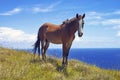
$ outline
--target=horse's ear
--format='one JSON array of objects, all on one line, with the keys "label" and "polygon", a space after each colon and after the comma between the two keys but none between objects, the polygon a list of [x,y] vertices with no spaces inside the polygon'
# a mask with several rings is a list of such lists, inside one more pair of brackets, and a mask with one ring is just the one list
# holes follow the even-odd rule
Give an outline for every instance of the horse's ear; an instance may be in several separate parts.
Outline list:
[{"label": "horse's ear", "polygon": [[76,17],[77,18],[79,18],[79,14],[77,12]]},{"label": "horse's ear", "polygon": [[82,20],[85,16],[85,12],[82,17]]}]

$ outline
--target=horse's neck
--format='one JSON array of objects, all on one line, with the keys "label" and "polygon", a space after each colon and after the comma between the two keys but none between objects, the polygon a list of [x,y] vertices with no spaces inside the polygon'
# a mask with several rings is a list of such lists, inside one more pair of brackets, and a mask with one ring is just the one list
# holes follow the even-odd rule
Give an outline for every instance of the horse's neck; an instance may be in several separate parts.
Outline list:
[{"label": "horse's neck", "polygon": [[71,34],[75,34],[76,30],[77,32],[77,27],[73,25],[74,26],[68,26],[71,28],[69,30]]},{"label": "horse's neck", "polygon": [[68,28],[66,28],[72,36],[73,35],[74,35],[77,30],[76,24],[74,23],[72,23],[66,26]]},{"label": "horse's neck", "polygon": [[76,18],[72,18],[70,21],[72,22],[69,24],[70,30],[71,33],[74,34],[75,34],[75,33],[77,30],[77,25]]}]

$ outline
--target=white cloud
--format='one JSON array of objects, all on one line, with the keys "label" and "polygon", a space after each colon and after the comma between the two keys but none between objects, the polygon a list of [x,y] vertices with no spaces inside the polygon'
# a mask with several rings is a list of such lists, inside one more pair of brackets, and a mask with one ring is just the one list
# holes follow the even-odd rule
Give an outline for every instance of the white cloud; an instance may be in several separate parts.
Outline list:
[{"label": "white cloud", "polygon": [[120,44],[119,39],[117,40],[113,38],[115,37],[101,37],[103,36],[99,37],[101,36],[97,37],[96,36],[92,37],[87,37],[83,36],[82,38],[79,38],[79,41],[74,41],[73,46],[75,48],[110,48],[119,47],[118,43],[119,44]]},{"label": "white cloud", "polygon": [[108,19],[101,22],[103,25],[120,25],[120,19]]},{"label": "white cloud", "polygon": [[120,19],[104,19],[98,20],[92,19],[94,20],[87,20],[87,23],[90,25],[94,25],[94,26],[98,25],[99,27],[99,25],[106,26],[116,26],[120,25]]},{"label": "white cloud", "polygon": [[116,36],[119,37],[120,37],[120,25],[116,25],[118,26],[112,26],[114,27],[112,28],[117,30],[117,32]]},{"label": "white cloud", "polygon": [[102,17],[102,15],[101,14],[94,11],[92,12],[88,12],[87,14],[87,18],[90,19],[101,19]]},{"label": "white cloud", "polygon": [[[116,11],[112,12],[101,13],[93,11],[89,12],[87,12],[86,19],[86,21],[88,25],[92,25],[96,26],[96,25],[109,26],[107,25],[112,26],[120,25],[120,18],[119,17],[117,18],[113,18],[113,17],[108,19],[108,17],[115,16],[115,15],[120,13],[120,11]],[[119,16],[118,14],[117,16]]]},{"label": "white cloud", "polygon": [[120,14],[120,10],[116,10],[118,11],[106,12],[97,12],[95,11],[87,12],[88,15],[93,16],[102,16],[100,17],[104,16],[102,17],[106,16],[117,15],[119,15]]},{"label": "white cloud", "polygon": [[113,14],[120,14],[120,10],[113,12]]},{"label": "white cloud", "polygon": [[43,9],[39,7],[35,7],[35,9],[34,7],[32,11],[36,13],[41,12],[50,12],[52,10],[48,7],[49,8],[45,8]]},{"label": "white cloud", "polygon": [[104,19],[102,13],[94,12],[96,11],[90,11],[92,12],[87,12],[86,15],[85,21],[86,19],[85,23],[88,25],[97,26],[95,25],[100,25],[103,19]]},{"label": "white cloud", "polygon": [[15,8],[12,10],[8,11],[4,13],[0,13],[0,15],[7,16],[13,15],[18,13],[21,12],[22,9],[20,8]]},{"label": "white cloud", "polygon": [[114,35],[120,37],[120,19],[107,19],[109,20],[102,21],[102,25],[109,26],[111,26],[115,31],[116,29],[116,33],[118,34]]},{"label": "white cloud", "polygon": [[118,17],[120,17],[119,13],[120,15],[120,10],[116,11],[110,12],[97,12],[93,11],[91,12],[87,12],[86,20],[85,25],[96,27],[96,26],[105,28],[114,29],[112,31],[116,32],[117,33],[113,36],[117,36],[120,37],[120,18]]},{"label": "white cloud", "polygon": [[116,25],[118,26],[113,26],[113,30],[114,29],[120,30],[120,25]]},{"label": "white cloud", "polygon": [[[1,43],[4,47],[4,43],[6,43],[7,47],[14,47],[12,45],[16,45],[17,48],[18,45],[22,45],[18,47],[21,47],[19,48],[25,47],[29,45],[31,45],[29,47],[34,44],[35,38],[36,40],[36,35],[32,34],[28,34],[21,30],[17,30],[12,28],[6,27],[0,27],[0,45]],[[11,45],[9,45],[10,43]]]},{"label": "white cloud", "polygon": [[54,7],[55,7],[61,3],[61,1],[59,1],[55,3],[48,6],[44,8],[42,8],[39,6],[33,7],[32,10],[34,13],[43,12],[48,12],[52,11]]},{"label": "white cloud", "polygon": [[57,1],[59,2],[56,2],[48,6],[44,7],[40,7],[40,5],[37,5],[31,8],[29,5],[27,8],[23,7],[24,8],[19,8],[17,7],[9,11],[8,11],[1,13],[0,14],[2,16],[8,16],[20,13],[22,10],[27,11],[31,11],[35,13],[42,12],[48,12],[52,11],[55,7],[61,3],[61,1]]},{"label": "white cloud", "polygon": [[120,37],[120,31],[118,31],[117,34],[118,37]]}]

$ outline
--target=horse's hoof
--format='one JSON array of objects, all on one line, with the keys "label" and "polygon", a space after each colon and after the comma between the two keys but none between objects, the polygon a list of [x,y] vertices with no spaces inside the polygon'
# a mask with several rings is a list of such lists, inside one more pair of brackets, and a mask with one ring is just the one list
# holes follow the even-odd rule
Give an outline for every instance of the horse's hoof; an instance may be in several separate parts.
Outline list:
[{"label": "horse's hoof", "polygon": [[67,66],[66,65],[65,63],[63,64],[62,65],[63,68]]},{"label": "horse's hoof", "polygon": [[42,59],[42,63],[45,63],[44,59],[43,61]]},{"label": "horse's hoof", "polygon": [[45,59],[41,61],[44,63],[47,62]]},{"label": "horse's hoof", "polygon": [[68,64],[68,62],[66,62],[66,67]]},{"label": "horse's hoof", "polygon": [[64,63],[61,64],[64,65]]}]

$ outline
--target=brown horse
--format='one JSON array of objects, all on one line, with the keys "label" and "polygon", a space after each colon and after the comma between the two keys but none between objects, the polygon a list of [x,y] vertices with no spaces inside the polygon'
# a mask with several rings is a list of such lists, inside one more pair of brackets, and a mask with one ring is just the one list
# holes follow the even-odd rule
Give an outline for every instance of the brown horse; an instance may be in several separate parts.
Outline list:
[{"label": "brown horse", "polygon": [[69,20],[64,21],[61,25],[57,25],[49,23],[46,23],[42,25],[39,29],[38,33],[37,40],[34,47],[34,57],[37,49],[38,47],[38,56],[40,56],[40,41],[41,43],[41,48],[42,56],[42,60],[45,60],[46,59],[46,55],[45,55],[47,48],[48,50],[49,44],[50,42],[56,44],[62,44],[63,54],[62,52],[63,59],[62,64],[68,64],[68,57],[70,48],[75,37],[75,33],[78,29],[78,36],[81,37],[82,37],[83,33],[82,31],[83,29],[84,24],[84,20],[83,20],[85,16],[85,14],[81,15],[77,14],[75,15],[77,16]]}]

